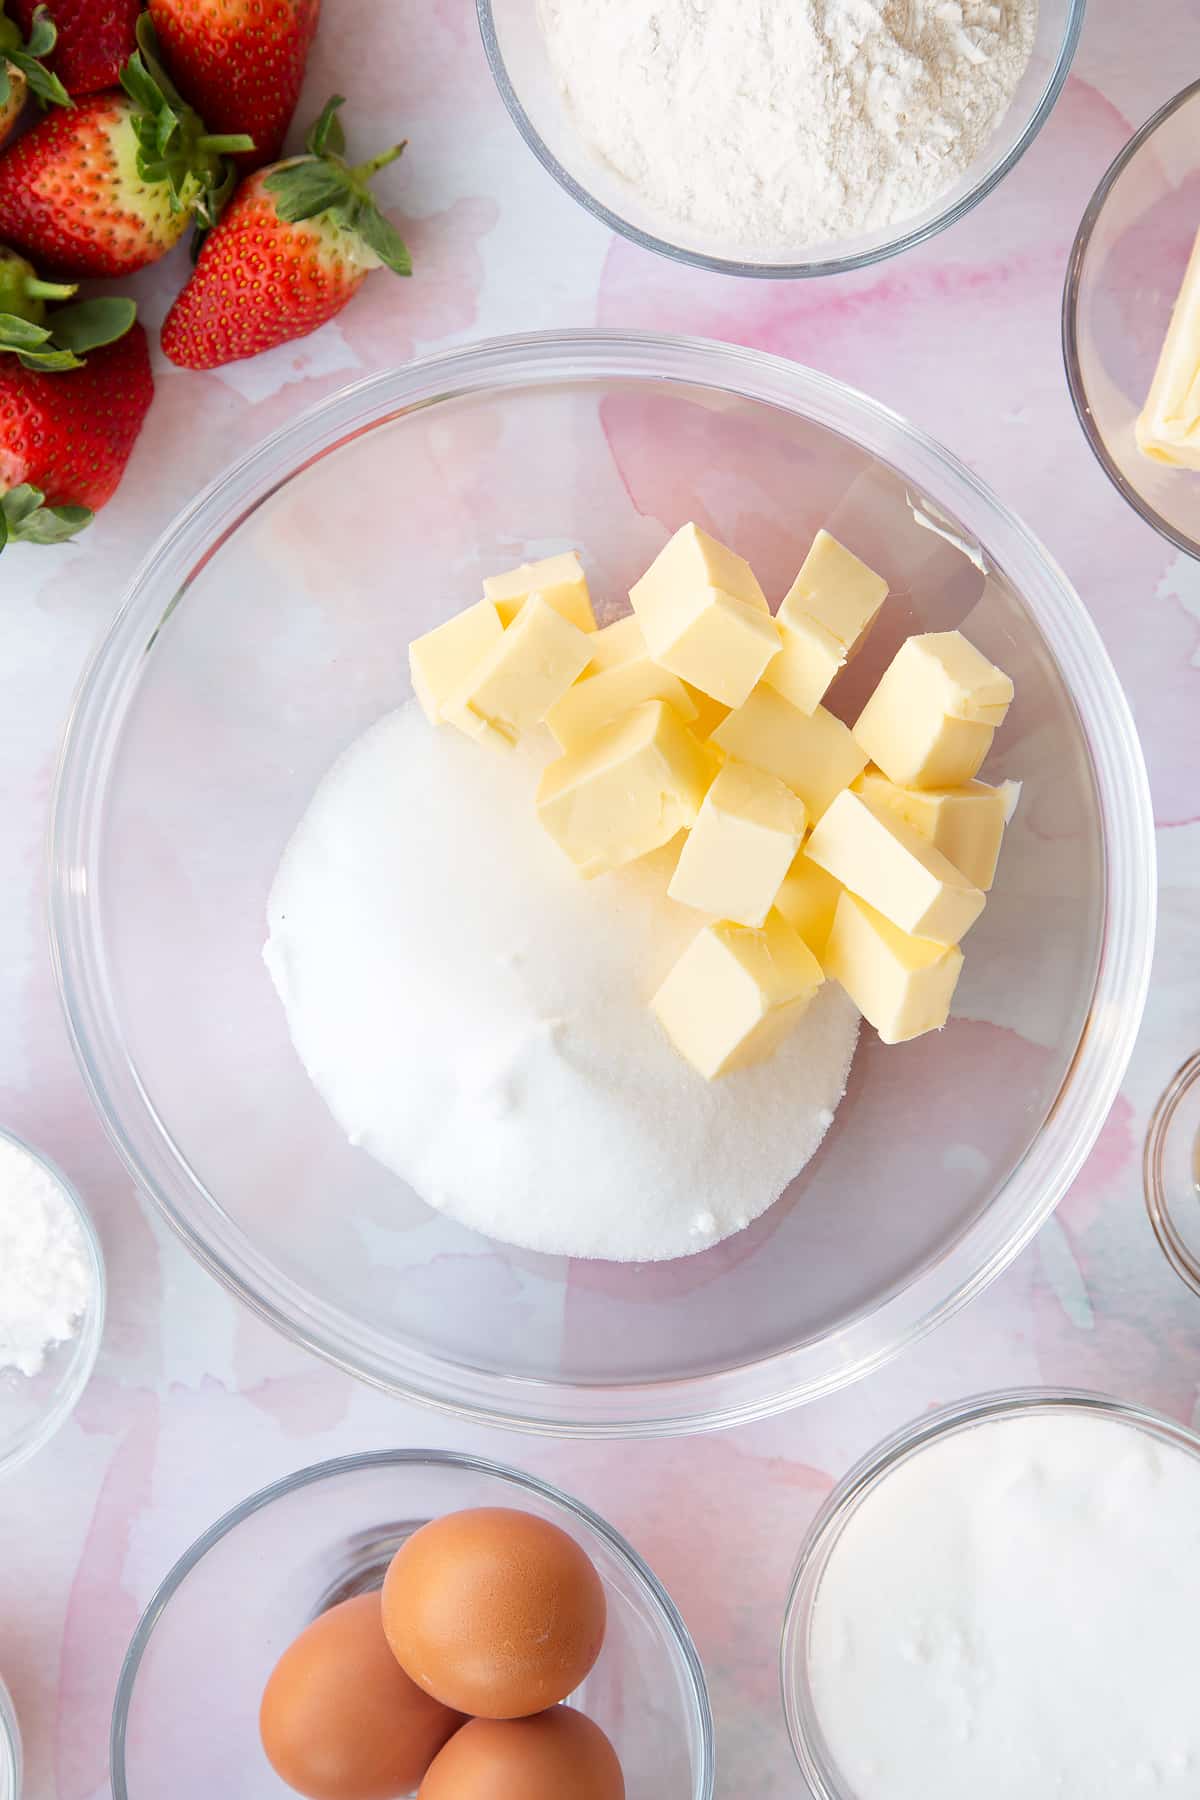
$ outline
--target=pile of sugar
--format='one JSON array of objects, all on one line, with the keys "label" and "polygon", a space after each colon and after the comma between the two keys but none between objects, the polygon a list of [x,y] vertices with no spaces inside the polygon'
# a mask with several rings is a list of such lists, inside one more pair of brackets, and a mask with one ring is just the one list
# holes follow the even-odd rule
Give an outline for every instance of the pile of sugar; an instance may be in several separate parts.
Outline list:
[{"label": "pile of sugar", "polygon": [[583,882],[541,828],[533,804],[541,753],[488,754],[451,731],[432,731],[414,703],[384,718],[349,750],[322,781],[283,858],[269,901],[266,957],[301,1062],[348,1137],[406,1180],[430,1206],[490,1237],[549,1253],[627,1261],[663,1260],[699,1251],[747,1225],[773,1203],[817,1149],[843,1091],[859,1027],[855,1008],[831,983],[823,989],[793,1036],[768,1062],[707,1085],[669,1045],[645,1004],[699,919],[666,899],[667,853],[603,881]]},{"label": "pile of sugar", "polygon": [[681,225],[710,236],[716,249],[780,255],[894,224],[917,213],[954,186],[979,153],[1010,105],[1033,48],[1039,0],[653,0],[538,0],[551,63],[579,134],[668,228]]},{"label": "pile of sugar", "polygon": [[0,1135],[0,1371],[13,1370],[30,1378],[42,1370],[48,1350],[75,1337],[92,1293],[92,1271],[78,1219],[60,1184],[27,1149]]},{"label": "pile of sugar", "polygon": [[1132,1426],[1100,1415],[1057,1415],[1003,1419],[952,1435],[899,1467],[860,1505],[833,1549],[817,1597],[810,1641],[816,1714],[847,1789],[863,1800],[1126,1800],[1136,1793],[1191,1800],[1200,1792],[1200,1709],[1197,1705],[1194,1642],[1200,1611],[1200,1461]]}]

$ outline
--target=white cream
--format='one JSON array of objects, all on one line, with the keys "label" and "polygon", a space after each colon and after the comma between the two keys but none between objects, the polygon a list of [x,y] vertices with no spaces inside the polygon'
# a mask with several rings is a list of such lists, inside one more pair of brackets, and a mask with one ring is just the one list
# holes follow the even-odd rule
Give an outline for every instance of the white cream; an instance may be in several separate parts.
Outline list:
[{"label": "white cream", "polygon": [[859,1506],[837,1541],[818,1592],[810,1638],[813,1692],[819,1720],[846,1790],[858,1800],[1131,1800],[1140,1795],[1192,1800],[1200,1793],[1200,1728],[1196,1644],[1200,1621],[1200,1460],[1108,1415],[1058,1413],[998,1419],[944,1439],[897,1469]]}]

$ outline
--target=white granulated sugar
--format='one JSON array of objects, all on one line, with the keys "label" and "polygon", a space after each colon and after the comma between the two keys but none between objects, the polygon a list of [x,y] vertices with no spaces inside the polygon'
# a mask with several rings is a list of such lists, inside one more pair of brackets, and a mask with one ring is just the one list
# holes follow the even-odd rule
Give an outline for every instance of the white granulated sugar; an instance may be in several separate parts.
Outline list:
[{"label": "white granulated sugar", "polygon": [[41,1372],[48,1350],[75,1337],[92,1293],[92,1269],[78,1219],[60,1184],[26,1149],[0,1136],[0,1370],[14,1370],[27,1377]]},{"label": "white granulated sugar", "polygon": [[667,225],[686,226],[735,251],[781,254],[893,225],[919,212],[954,186],[990,137],[1012,100],[1033,48],[1039,0],[538,0],[550,58],[575,126],[593,151],[632,187],[642,205]]},{"label": "white granulated sugar", "polygon": [[767,1063],[708,1084],[668,1045],[646,1003],[699,919],[666,899],[663,857],[593,883],[581,880],[539,825],[533,804],[540,757],[492,753],[445,729],[433,731],[413,703],[383,719],[348,751],[320,785],[284,856],[270,897],[267,959],[300,1060],[348,1137],[404,1178],[432,1207],[487,1236],[548,1253],[640,1262],[686,1256],[731,1235],[767,1209],[816,1150],[843,1092],[859,1026],[854,1008],[832,984],[823,989],[793,1036]]}]

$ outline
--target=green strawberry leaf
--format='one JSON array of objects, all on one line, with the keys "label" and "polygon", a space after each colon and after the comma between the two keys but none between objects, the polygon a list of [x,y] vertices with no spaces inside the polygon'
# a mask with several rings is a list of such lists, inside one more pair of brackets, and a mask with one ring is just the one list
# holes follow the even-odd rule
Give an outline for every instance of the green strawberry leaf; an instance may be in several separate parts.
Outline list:
[{"label": "green strawberry leaf", "polygon": [[356,235],[395,273],[406,276],[412,273],[411,257],[398,231],[381,213],[369,189],[372,176],[400,156],[406,144],[398,143],[366,163],[352,167],[343,159],[344,135],[338,113],[344,102],[342,95],[332,96],[306,138],[309,154],[282,164],[266,175],[263,186],[271,194],[279,220],[293,225],[329,212],[342,228]]},{"label": "green strawberry leaf", "polygon": [[129,298],[104,296],[85,300],[53,311],[48,321],[54,344],[79,355],[115,342],[130,330],[136,317],[136,303]]},{"label": "green strawberry leaf", "polygon": [[196,213],[210,223],[219,211],[233,174],[224,158],[230,153],[253,148],[253,140],[243,134],[209,135],[197,113],[182,100],[160,64],[157,52],[157,39],[147,13],[141,13],[137,28],[138,47],[121,72],[121,85],[136,107],[130,123],[136,145],[136,169],[144,182],[166,186],[172,212]]},{"label": "green strawberry leaf", "polygon": [[334,162],[315,157],[294,162],[276,170],[264,179],[264,188],[272,194],[277,215],[287,223],[298,223],[350,200],[352,193],[347,170]]},{"label": "green strawberry leaf", "polygon": [[9,73],[7,57],[0,53],[0,108],[4,107],[9,101],[12,90],[11,79]]},{"label": "green strawberry leaf", "polygon": [[0,313],[0,349],[14,351],[36,350],[47,343],[52,335],[50,329],[12,313]]},{"label": "green strawberry leaf", "polygon": [[93,517],[91,510],[83,506],[67,505],[46,506],[43,492],[28,484],[21,484],[0,498],[0,550],[9,542],[24,542],[42,545],[50,545],[67,541],[90,523]]},{"label": "green strawberry leaf", "polygon": [[346,147],[344,131],[337,111],[345,104],[345,97],[335,94],[327,102],[321,114],[308,133],[305,144],[310,154],[319,157],[327,153],[340,157],[344,156]]},{"label": "green strawberry leaf", "polygon": [[413,273],[411,256],[402,238],[390,221],[380,211],[372,199],[359,205],[355,228],[385,266],[397,274],[408,277]]},{"label": "green strawberry leaf", "polygon": [[7,59],[24,73],[30,91],[43,107],[53,104],[71,108],[74,104],[59,78],[34,57],[22,52],[12,52]]}]

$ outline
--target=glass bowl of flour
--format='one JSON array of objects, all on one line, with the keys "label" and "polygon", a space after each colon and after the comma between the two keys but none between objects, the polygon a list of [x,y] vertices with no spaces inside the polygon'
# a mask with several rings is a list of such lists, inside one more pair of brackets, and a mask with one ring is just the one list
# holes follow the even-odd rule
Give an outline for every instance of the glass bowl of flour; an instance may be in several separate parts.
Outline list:
[{"label": "glass bowl of flour", "polygon": [[1082,27],[1086,0],[954,0],[953,5],[855,5],[849,0],[783,0],[747,7],[743,0],[562,0],[478,0],[480,27],[493,76],[520,134],[543,166],[588,211],[641,246],[700,267],[745,276],[796,278],[847,271],[899,253],[958,220],[1015,166],[1047,118],[1068,74]]},{"label": "glass bowl of flour", "polygon": [[[896,416],[823,376],[750,350],[647,334],[571,332],[497,340],[434,357],[353,387],[254,450],[181,518],[147,561],[81,689],[53,803],[52,920],[62,994],[82,1070],[131,1172],[209,1269],[277,1327],[375,1384],[470,1417],[576,1434],[675,1432],[769,1414],[857,1378],[924,1332],[995,1277],[1046,1218],[1090,1150],[1121,1080],[1142,1011],[1155,923],[1154,846],[1146,777],[1125,700],[1086,611],[1044,551],[968,471]],[[946,1030],[892,1050],[854,1029],[832,984],[798,1063],[781,1056],[708,1085],[669,1050],[646,1006],[657,973],[640,883],[579,882],[528,820],[523,757],[492,757],[415,719],[407,644],[478,596],[482,576],[571,547],[580,551],[602,620],[625,610],[627,590],[674,528],[690,517],[749,557],[774,604],[820,525],[844,539],[892,584],[885,614],[829,698],[850,717],[907,634],[960,627],[1017,685],[988,776],[1024,786]]]}]

